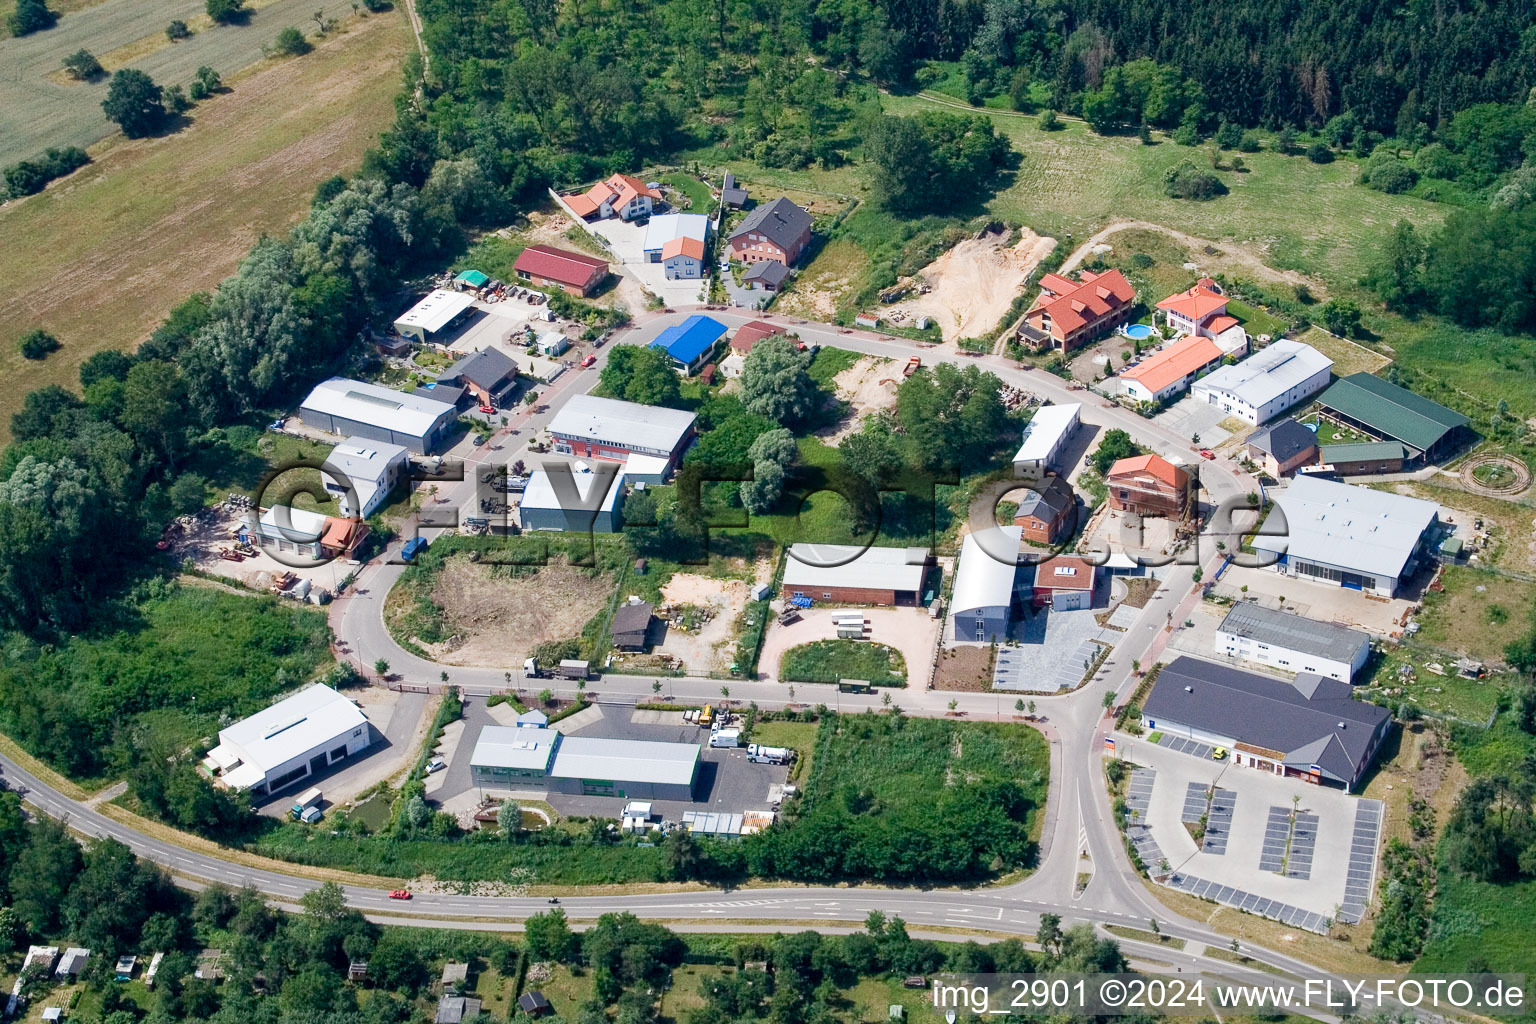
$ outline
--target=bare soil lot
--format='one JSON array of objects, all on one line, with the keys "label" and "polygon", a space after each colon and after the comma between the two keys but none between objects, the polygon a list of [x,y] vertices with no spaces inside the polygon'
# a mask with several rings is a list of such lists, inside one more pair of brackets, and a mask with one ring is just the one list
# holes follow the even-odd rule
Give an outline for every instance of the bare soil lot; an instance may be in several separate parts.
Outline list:
[{"label": "bare soil lot", "polygon": [[942,649],[939,653],[933,689],[972,692],[988,692],[991,688],[994,651],[990,645],[964,645]]},{"label": "bare soil lot", "polygon": [[713,578],[687,573],[676,573],[662,588],[663,606],[677,610],[677,617],[692,625],[692,630],[669,623],[664,643],[655,648],[656,654],[668,654],[681,660],[688,668],[722,672],[729,670],[735,648],[735,623],[747,604],[750,587],[745,581]]},{"label": "bare soil lot", "polygon": [[832,428],[818,434],[830,444],[834,444],[848,434],[857,431],[864,417],[875,412],[894,409],[896,402],[896,389],[902,378],[900,368],[894,360],[866,355],[833,378],[837,398],[850,404],[849,415]]},{"label": "bare soil lot", "polygon": [[894,323],[911,324],[920,315],[932,316],[946,342],[969,336],[980,336],[995,327],[1005,314],[1031,272],[1054,249],[1055,239],[1043,237],[1025,229],[1016,245],[1005,247],[1006,236],[1000,233],[965,239],[920,271],[918,277],[929,290],[915,298],[887,307],[882,314]]},{"label": "bare soil lot", "polygon": [[[392,117],[401,60],[411,41],[403,14],[391,13],[364,18],[302,58],[266,64],[235,83],[234,89],[195,108],[190,128],[163,138],[114,142],[97,161],[38,195],[0,207],[0,234],[5,240],[0,270],[0,369],[9,384],[0,398],[0,434],[28,391],[50,383],[74,388],[79,364],[99,349],[134,347],[171,307],[196,290],[212,290],[235,266],[258,236],[281,234],[306,210],[316,184],[332,174],[352,171]],[[41,363],[22,360],[15,339],[35,326],[58,335],[65,347]]]},{"label": "bare soil lot", "polygon": [[538,643],[572,636],[605,607],[613,592],[613,579],[610,574],[572,567],[556,560],[529,573],[524,566],[516,576],[509,567],[488,566],[457,557],[446,560],[431,595],[457,639],[441,646],[433,656],[449,664],[502,666],[519,664]]}]

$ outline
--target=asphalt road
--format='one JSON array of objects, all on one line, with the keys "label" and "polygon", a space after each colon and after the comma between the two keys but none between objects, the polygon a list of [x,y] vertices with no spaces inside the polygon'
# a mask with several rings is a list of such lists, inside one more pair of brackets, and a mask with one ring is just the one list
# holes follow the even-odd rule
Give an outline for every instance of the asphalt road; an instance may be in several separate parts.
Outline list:
[{"label": "asphalt road", "polygon": [[[1150,665],[1167,640],[1167,623],[1179,621],[1197,598],[1192,565],[1176,566],[1110,657],[1087,685],[1068,695],[1035,698],[1051,748],[1051,787],[1039,867],[1017,884],[978,890],[895,890],[869,886],[838,888],[787,887],[562,897],[564,911],[577,923],[618,909],[683,928],[721,930],[728,921],[743,926],[857,926],[873,909],[901,916],[915,928],[948,928],[1000,935],[1033,935],[1043,912],[1057,913],[1065,920],[1143,927],[1156,918],[1163,934],[1224,948],[1229,940],[1202,924],[1174,915],[1146,892],[1124,854],[1102,777],[1102,746],[1111,725],[1100,702],[1109,689],[1123,700],[1134,687],[1133,660]],[[87,835],[113,836],[191,885],[209,882],[256,886],[281,906],[291,906],[314,882],[278,871],[257,870],[137,832],[48,787],[2,756],[0,768],[31,805]],[[1009,382],[1058,403],[1083,402],[1085,423],[1124,429],[1158,452],[1191,450],[1188,440],[1047,374],[996,357],[964,358],[913,344],[792,320],[802,339],[867,354],[979,363]],[[436,683],[442,667],[399,648],[382,624],[383,601],[403,567],[378,562],[364,568],[352,593],[333,605],[332,622],[344,652],[366,667],[381,656],[406,681]],[[549,906],[546,898],[419,894],[405,905],[379,890],[347,886],[348,903],[379,921],[500,931]],[[596,385],[596,369],[568,374],[544,395],[545,412],[523,411],[498,437],[501,449],[465,447],[466,482],[439,489],[451,504],[467,500],[480,464],[532,458],[525,444],[565,400]],[[906,713],[943,717],[952,699],[961,718],[980,719],[1005,715],[999,695],[906,690],[900,696]],[[1204,463],[1203,485],[1212,503],[1248,493],[1253,482],[1228,463]],[[629,704],[652,698],[649,679],[626,677],[587,685],[604,703]],[[776,682],[730,682],[732,700],[755,700],[764,707],[782,707],[786,695]],[[505,688],[505,669],[453,667],[453,682],[470,690]],[[662,679],[669,695],[681,700],[718,698],[718,680]],[[1317,975],[1308,964],[1277,951],[1248,948],[1254,958],[1289,971]],[[652,316],[618,341],[641,342],[685,313]],[[1213,962],[1158,946],[1156,956],[1176,968],[1213,967]],[[843,711],[880,706],[876,697],[840,693],[835,699]],[[1075,890],[1080,853],[1092,858],[1093,876],[1081,894]],[[1208,533],[1198,548],[1208,573],[1220,558]],[[710,314],[732,326],[753,318],[722,310]],[[1243,970],[1225,962],[1219,968],[1228,974]]]}]

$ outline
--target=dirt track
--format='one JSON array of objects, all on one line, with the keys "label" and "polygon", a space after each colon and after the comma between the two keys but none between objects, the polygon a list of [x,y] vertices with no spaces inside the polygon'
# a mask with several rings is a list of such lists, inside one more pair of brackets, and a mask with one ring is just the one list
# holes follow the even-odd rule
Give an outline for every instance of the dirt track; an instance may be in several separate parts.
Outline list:
[{"label": "dirt track", "polygon": [[1012,247],[1003,247],[1004,235],[991,235],[963,240],[926,267],[917,275],[931,290],[912,299],[888,307],[883,316],[897,323],[911,323],[918,315],[930,315],[938,325],[946,342],[986,333],[999,323],[1031,272],[1053,249],[1056,241],[1024,229],[1020,240]]},{"label": "dirt track", "polygon": [[1067,274],[1074,270],[1084,261],[1094,248],[1116,233],[1131,229],[1140,229],[1162,233],[1191,248],[1198,263],[1198,256],[1207,247],[1219,250],[1223,261],[1238,265],[1258,277],[1284,281],[1291,284],[1305,284],[1318,298],[1327,298],[1326,286],[1319,280],[1297,272],[1277,269],[1268,264],[1260,255],[1239,244],[1229,242],[1219,243],[1151,222],[1130,219],[1113,221],[1080,244],[1064,261],[1058,273]]}]

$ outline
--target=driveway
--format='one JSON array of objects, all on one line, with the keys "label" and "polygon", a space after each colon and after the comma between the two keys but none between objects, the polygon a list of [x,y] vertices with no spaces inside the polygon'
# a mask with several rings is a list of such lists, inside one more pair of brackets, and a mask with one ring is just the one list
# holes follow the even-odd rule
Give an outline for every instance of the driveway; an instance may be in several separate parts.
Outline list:
[{"label": "driveway", "polygon": [[800,620],[785,626],[772,621],[768,627],[759,661],[759,677],[770,680],[779,679],[779,664],[784,653],[793,647],[819,640],[838,638],[832,617],[854,611],[862,611],[870,625],[868,639],[896,649],[902,654],[907,666],[909,688],[926,689],[942,627],[942,619],[933,619],[924,608],[813,608],[802,611]]},{"label": "driveway", "polygon": [[1231,437],[1233,433],[1218,426],[1227,416],[1220,406],[1198,401],[1190,394],[1152,418],[1154,422],[1194,444],[1209,448],[1219,445]]},{"label": "driveway", "polygon": [[[1287,907],[1328,919],[1343,918],[1340,907],[1365,904],[1372,888],[1380,811],[1379,802],[1233,765],[1230,760],[1218,762],[1151,742],[1147,737],[1130,737],[1117,735],[1118,755],[1155,773],[1146,805],[1137,818],[1151,832],[1175,887],[1240,908],[1286,921]],[[1207,789],[1215,798],[1209,813],[1218,830],[1201,849],[1184,826],[1199,819]],[[1289,827],[1294,797],[1298,797],[1296,830]],[[1303,928],[1320,923],[1309,918],[1289,922]],[[1160,863],[1146,864],[1152,874],[1159,874]],[[1258,911],[1263,900],[1272,906]]]}]

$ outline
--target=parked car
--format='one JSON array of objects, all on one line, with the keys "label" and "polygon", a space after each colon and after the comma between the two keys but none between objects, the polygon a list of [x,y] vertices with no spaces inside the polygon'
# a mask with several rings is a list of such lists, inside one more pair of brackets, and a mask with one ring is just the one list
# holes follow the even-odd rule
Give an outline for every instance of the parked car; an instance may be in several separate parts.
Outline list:
[{"label": "parked car", "polygon": [[445,759],[438,757],[433,757],[425,764],[425,773],[429,775],[446,769],[447,765]]},{"label": "parked car", "polygon": [[588,368],[595,364],[596,360],[595,354],[589,354],[581,361],[580,365],[584,368]]},{"label": "parked car", "polygon": [[1226,748],[1218,746],[1218,747],[1213,748],[1211,755],[1213,760],[1223,760],[1228,756],[1228,752]]},{"label": "parked car", "polygon": [[1206,449],[1200,449],[1199,453],[1201,457],[1210,460],[1216,459],[1216,455],[1212,450]]},{"label": "parked car", "polygon": [[487,441],[487,437],[482,434],[478,434],[473,438],[472,445],[475,447],[483,446]]},{"label": "parked car", "polygon": [[480,412],[487,415],[492,415],[496,413],[495,407],[487,404],[483,404],[478,407]]},{"label": "parked car", "polygon": [[411,892],[407,890],[394,890],[389,893],[389,899],[400,900],[410,900],[412,896]]}]

